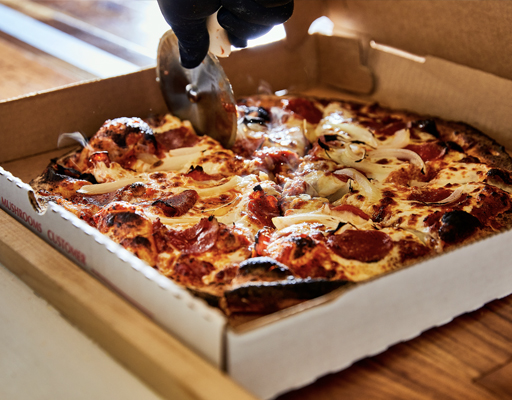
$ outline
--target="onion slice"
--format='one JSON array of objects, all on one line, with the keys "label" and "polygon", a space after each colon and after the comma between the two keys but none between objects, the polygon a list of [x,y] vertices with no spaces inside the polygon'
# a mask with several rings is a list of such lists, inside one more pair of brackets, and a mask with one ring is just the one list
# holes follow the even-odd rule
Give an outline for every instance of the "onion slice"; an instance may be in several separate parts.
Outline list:
[{"label": "onion slice", "polygon": [[130,178],[126,178],[111,182],[108,182],[99,184],[85,185],[80,188],[75,192],[82,194],[88,194],[92,195],[109,193],[124,187],[132,184],[136,182],[143,182],[147,180],[145,178],[137,177],[132,177]]},{"label": "onion slice", "polygon": [[63,133],[59,135],[57,143],[58,148],[65,146],[70,140],[78,142],[83,148],[87,147],[88,143],[87,138],[81,133],[77,131],[75,132],[67,133]]},{"label": "onion slice", "polygon": [[342,218],[338,216],[315,213],[311,212],[312,213],[301,213],[293,214],[288,216],[276,217],[272,218],[272,221],[277,229],[280,230],[292,225],[295,225],[307,222],[310,223],[317,223],[325,226],[331,230],[337,228],[340,222],[345,223],[349,222],[346,218]]},{"label": "onion slice", "polygon": [[378,143],[376,139],[371,131],[358,125],[347,123],[336,124],[336,128],[338,128],[342,131],[348,133],[352,140],[358,140],[363,142],[373,147],[377,147]]},{"label": "onion slice", "polygon": [[368,201],[373,202],[377,201],[380,196],[380,190],[375,187],[362,173],[353,168],[344,168],[339,170],[334,171],[334,174],[339,175],[344,175],[355,181],[366,195]]},{"label": "onion slice", "polygon": [[169,171],[178,171],[190,166],[204,153],[200,152],[195,152],[195,153],[180,155],[169,157],[164,158],[161,163],[158,162],[148,170],[148,172]]},{"label": "onion slice", "polygon": [[196,145],[198,146],[186,147],[178,148],[170,150],[166,153],[171,157],[185,155],[189,155],[194,153],[201,152],[208,149],[211,146],[205,145]]},{"label": "onion slice", "polygon": [[368,153],[368,157],[373,158],[390,158],[404,159],[408,161],[419,168],[423,174],[425,169],[425,164],[421,157],[418,154],[411,150],[405,149],[387,148],[383,148],[385,149],[373,150]]},{"label": "onion slice", "polygon": [[405,147],[409,144],[410,138],[410,133],[409,129],[401,129],[395,133],[392,139],[389,143],[385,144],[381,144],[379,145],[379,149],[383,149],[390,148],[400,149]]},{"label": "onion slice", "polygon": [[240,176],[236,175],[229,180],[225,183],[218,186],[207,188],[193,188],[199,195],[199,196],[204,198],[213,196],[214,195],[218,195],[227,191],[231,190],[235,188],[241,184],[243,184],[243,180]]}]

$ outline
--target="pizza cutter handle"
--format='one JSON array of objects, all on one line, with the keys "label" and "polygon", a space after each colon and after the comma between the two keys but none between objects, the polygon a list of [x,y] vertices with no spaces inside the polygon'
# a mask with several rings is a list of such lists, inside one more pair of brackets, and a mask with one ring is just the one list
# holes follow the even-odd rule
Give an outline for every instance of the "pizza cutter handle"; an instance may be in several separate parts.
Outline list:
[{"label": "pizza cutter handle", "polygon": [[229,56],[231,52],[231,44],[229,40],[227,32],[218,22],[217,17],[218,11],[211,15],[207,19],[207,27],[209,34],[210,38],[210,42],[209,51],[216,56],[225,58]]}]

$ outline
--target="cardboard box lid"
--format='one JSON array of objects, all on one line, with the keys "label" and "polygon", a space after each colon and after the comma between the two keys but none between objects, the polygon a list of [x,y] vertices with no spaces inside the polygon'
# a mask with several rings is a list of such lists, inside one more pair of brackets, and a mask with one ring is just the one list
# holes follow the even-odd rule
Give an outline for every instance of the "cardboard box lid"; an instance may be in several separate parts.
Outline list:
[{"label": "cardboard box lid", "polygon": [[[348,0],[344,1],[334,0],[325,0],[321,8],[335,24],[335,30],[357,33],[371,40],[423,56],[430,55],[497,75],[512,80],[512,41],[503,39],[512,36],[512,2],[504,1],[470,1],[410,0],[368,1]],[[308,11],[299,0],[297,10],[301,14]]]}]

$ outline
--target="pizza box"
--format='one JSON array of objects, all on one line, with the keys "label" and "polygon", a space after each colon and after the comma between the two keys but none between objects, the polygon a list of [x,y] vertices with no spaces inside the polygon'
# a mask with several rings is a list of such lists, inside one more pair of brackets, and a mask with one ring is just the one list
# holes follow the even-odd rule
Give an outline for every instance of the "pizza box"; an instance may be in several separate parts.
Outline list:
[{"label": "pizza box", "polygon": [[[60,133],[78,131],[91,136],[106,119],[127,116],[145,116],[165,112],[166,108],[159,90],[155,70],[151,68],[131,74],[81,83],[0,103],[2,134],[0,138],[0,207],[78,265],[124,297],[202,357],[259,398],[271,398],[285,391],[308,384],[324,374],[343,369],[359,359],[379,353],[394,344],[415,337],[425,330],[446,323],[456,316],[478,308],[492,300],[512,293],[512,270],[509,266],[508,244],[512,239],[512,232],[506,232],[345,290],[341,290],[277,313],[250,321],[235,323],[184,290],[59,206],[52,204],[45,213],[39,210],[27,182],[43,170],[49,159],[68,150],[55,148]],[[376,101],[388,106],[467,122],[484,131],[508,148],[512,148],[512,115],[507,106],[512,101],[511,61],[498,55],[508,43],[489,41],[508,28],[504,15],[512,16],[512,6],[504,2],[486,2],[487,8],[479,2],[392,1],[378,2],[297,0],[294,16],[287,25],[287,40],[236,52],[222,62],[237,95],[255,94],[262,85],[273,90]],[[315,19],[326,15],[335,24],[332,34],[308,34],[308,28]],[[468,38],[468,26],[472,26],[478,34]],[[449,27],[451,36],[442,33],[442,27]],[[60,289],[73,292],[73,286]]]}]

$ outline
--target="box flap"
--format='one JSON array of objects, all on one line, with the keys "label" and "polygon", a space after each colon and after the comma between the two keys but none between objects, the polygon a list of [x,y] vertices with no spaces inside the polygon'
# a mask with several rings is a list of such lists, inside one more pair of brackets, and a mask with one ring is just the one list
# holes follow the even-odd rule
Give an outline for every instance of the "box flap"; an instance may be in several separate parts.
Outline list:
[{"label": "box flap", "polygon": [[392,0],[387,1],[327,0],[327,15],[335,24],[336,28],[361,34],[372,40],[420,55],[431,55],[474,68],[489,72],[505,78],[512,79],[512,42],[503,38],[512,36],[512,2],[504,1],[414,1]]}]

